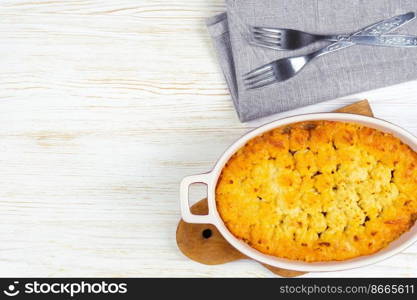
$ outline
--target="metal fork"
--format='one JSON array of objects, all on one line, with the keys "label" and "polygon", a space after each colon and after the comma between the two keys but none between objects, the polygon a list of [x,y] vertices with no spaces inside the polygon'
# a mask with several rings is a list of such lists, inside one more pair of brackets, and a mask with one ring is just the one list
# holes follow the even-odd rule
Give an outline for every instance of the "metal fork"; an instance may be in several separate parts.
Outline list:
[{"label": "metal fork", "polygon": [[250,43],[251,42],[258,45],[277,50],[293,50],[301,48],[306,46],[312,43],[323,40],[330,41],[340,41],[347,40],[350,36],[349,34],[343,35],[326,35],[314,34],[302,31],[291,29],[278,28],[266,27],[250,27],[251,37]]},{"label": "metal fork", "polygon": [[417,47],[417,36],[409,35],[386,35],[380,36],[356,35],[323,35],[313,34],[297,30],[280,28],[262,27],[250,27],[251,33],[249,40],[250,43],[261,47],[277,50],[295,50],[303,47],[320,40],[333,41],[348,41],[360,45],[366,45],[390,47]]},{"label": "metal fork", "polygon": [[[253,89],[263,87],[275,83],[287,80],[296,75],[308,63],[314,59],[323,55],[355,45],[353,42],[345,41],[340,41],[327,46],[319,50],[306,55],[297,56],[280,59],[253,70],[243,76],[244,82],[246,89]],[[392,31],[409,22],[415,18],[415,13],[411,12],[406,14],[397,16],[371,25],[353,34],[353,36],[358,35],[370,35],[379,36]]]}]

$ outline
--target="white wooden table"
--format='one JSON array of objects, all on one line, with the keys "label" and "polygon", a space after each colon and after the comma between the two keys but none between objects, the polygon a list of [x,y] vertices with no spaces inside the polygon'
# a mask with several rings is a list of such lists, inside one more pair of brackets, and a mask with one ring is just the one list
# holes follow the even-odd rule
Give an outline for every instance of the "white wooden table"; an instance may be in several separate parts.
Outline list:
[{"label": "white wooden table", "polygon": [[[70,0],[66,1],[2,0],[0,7],[0,276],[173,276],[255,276],[264,277],[273,275],[255,262],[243,261],[221,266],[206,266],[190,261],[178,251],[175,241],[175,228],[180,217],[178,206],[178,186],[182,176],[208,171],[225,148],[238,137],[250,129],[278,116],[242,125],[236,116],[204,24],[205,18],[224,10],[223,0],[106,0]],[[396,123],[417,134],[417,81],[332,101],[280,115],[292,115],[302,112],[329,111],[363,98],[369,98],[377,116]],[[311,274],[305,276],[417,276],[417,244],[403,253],[376,265],[365,268],[337,273]]]}]

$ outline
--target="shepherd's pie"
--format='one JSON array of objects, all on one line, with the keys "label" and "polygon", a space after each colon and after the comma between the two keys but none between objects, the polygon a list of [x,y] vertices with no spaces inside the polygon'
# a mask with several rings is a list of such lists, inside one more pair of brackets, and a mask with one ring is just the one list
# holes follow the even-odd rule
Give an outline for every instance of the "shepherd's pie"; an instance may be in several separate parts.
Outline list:
[{"label": "shepherd's pie", "polygon": [[354,123],[323,121],[299,123],[275,129],[253,139],[235,153],[224,167],[216,187],[216,199],[218,211],[227,228],[237,237],[262,253],[288,259],[310,262],[345,260],[378,252],[412,227],[417,218],[417,153],[392,135]]}]

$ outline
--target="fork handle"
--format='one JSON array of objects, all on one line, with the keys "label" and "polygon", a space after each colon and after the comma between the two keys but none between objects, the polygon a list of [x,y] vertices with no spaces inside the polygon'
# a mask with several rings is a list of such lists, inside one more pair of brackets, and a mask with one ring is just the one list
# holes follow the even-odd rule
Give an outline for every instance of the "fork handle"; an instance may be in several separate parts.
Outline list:
[{"label": "fork handle", "polygon": [[350,36],[350,35],[345,34],[342,34],[338,35],[319,35],[317,36],[319,40],[323,40],[335,42],[348,41]]},{"label": "fork handle", "polygon": [[348,43],[334,43],[327,46],[309,54],[307,54],[307,55],[309,59],[310,60],[329,53],[337,51],[350,46],[350,44]]},{"label": "fork handle", "polygon": [[[380,36],[390,32],[409,22],[415,18],[415,12],[410,12],[405,14],[392,17],[392,18],[376,23],[356,32],[351,36],[368,35]],[[355,45],[356,44],[349,41],[342,41],[333,43],[323,48],[309,54],[306,56],[310,59],[313,59],[323,55],[329,53],[336,51]]]}]

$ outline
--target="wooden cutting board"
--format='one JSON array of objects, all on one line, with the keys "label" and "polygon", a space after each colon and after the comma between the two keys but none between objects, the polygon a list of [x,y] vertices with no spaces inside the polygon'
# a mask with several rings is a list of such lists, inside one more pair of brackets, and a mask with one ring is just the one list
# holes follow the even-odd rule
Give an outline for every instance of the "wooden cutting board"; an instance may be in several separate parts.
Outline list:
[{"label": "wooden cutting board", "polygon": [[[181,220],[178,225],[176,235],[177,245],[184,255],[197,262],[208,265],[218,265],[242,259],[250,259],[241,253],[229,244],[222,236],[215,226],[208,224],[193,224],[187,223]],[[373,113],[367,99],[334,111],[336,112],[358,114],[372,117]],[[288,270],[274,267],[265,264],[261,264],[275,274],[284,277],[297,277],[306,273],[292,270]],[[192,206],[191,210],[193,214],[204,215],[208,213],[208,208],[207,199],[203,199]]]}]

